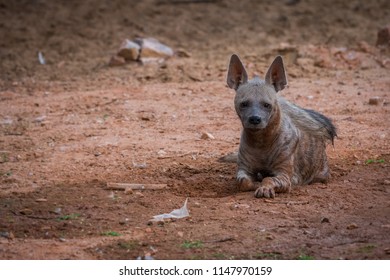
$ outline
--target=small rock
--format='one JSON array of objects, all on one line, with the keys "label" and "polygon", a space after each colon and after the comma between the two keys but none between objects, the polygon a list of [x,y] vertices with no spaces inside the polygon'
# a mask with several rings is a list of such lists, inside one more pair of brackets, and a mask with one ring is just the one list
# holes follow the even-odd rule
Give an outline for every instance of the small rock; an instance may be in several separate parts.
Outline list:
[{"label": "small rock", "polygon": [[158,154],[158,158],[164,158],[165,157],[167,153],[163,150],[159,150],[157,154]]},{"label": "small rock", "polygon": [[20,214],[25,215],[29,215],[33,214],[33,210],[26,208],[27,209],[23,209],[19,211]]},{"label": "small rock", "polygon": [[38,202],[47,202],[47,199],[43,198],[39,198],[34,201]]},{"label": "small rock", "polygon": [[376,97],[371,97],[369,100],[368,104],[371,105],[380,105],[378,104],[383,103],[383,99],[381,97],[375,96]]},{"label": "small rock", "polygon": [[321,223],[330,223],[330,221],[327,217],[323,217],[321,220]]},{"label": "small rock", "polygon": [[185,50],[181,49],[177,50],[176,49],[175,55],[176,53],[176,56],[183,58],[190,58],[191,56],[191,54]]},{"label": "small rock", "polygon": [[154,59],[158,60],[162,58],[164,59],[173,56],[174,52],[171,48],[161,43],[156,39],[152,38],[140,38],[135,40],[136,44],[137,42],[141,47],[141,51],[140,58],[141,62],[147,61],[149,59]]},{"label": "small rock", "polygon": [[277,53],[278,53],[283,56],[284,62],[285,60],[287,64],[293,64],[297,63],[298,55],[298,49],[295,45],[291,45],[290,43],[283,42],[279,44],[279,45],[276,49]]},{"label": "small rock", "polygon": [[46,116],[44,115],[39,117],[38,117],[33,120],[34,123],[39,123],[43,122],[46,118]]},{"label": "small rock", "polygon": [[149,112],[144,112],[140,115],[140,119],[144,121],[150,121],[155,119],[156,118],[154,114]]},{"label": "small rock", "polygon": [[269,240],[274,240],[275,238],[275,236],[269,233],[266,235],[266,239]]},{"label": "small rock", "polygon": [[124,192],[124,194],[129,195],[134,193],[133,189],[131,188],[126,188]]},{"label": "small rock", "polygon": [[57,65],[58,68],[62,68],[65,64],[65,61],[60,61]]},{"label": "small rock", "polygon": [[136,168],[143,169],[147,168],[147,164],[145,163],[137,163],[133,162],[133,167]]},{"label": "small rock", "polygon": [[250,207],[250,205],[246,204],[244,204],[236,203],[229,206],[230,210],[241,209],[249,209]]},{"label": "small rock", "polygon": [[135,61],[139,59],[140,51],[141,48],[140,45],[130,40],[126,39],[122,42],[122,43],[118,52],[117,55],[118,56],[125,59],[127,61]]},{"label": "small rock", "polygon": [[14,235],[13,232],[0,232],[0,237],[6,238],[11,240],[14,239]]},{"label": "small rock", "polygon": [[112,56],[108,64],[110,66],[121,66],[125,64],[126,63],[125,58],[115,55],[113,56]]},{"label": "small rock", "polygon": [[358,228],[357,224],[353,223],[349,224],[346,228],[349,230],[356,229]]},{"label": "small rock", "polygon": [[386,254],[390,254],[390,248],[385,248],[384,250]]},{"label": "small rock", "polygon": [[377,35],[377,39],[376,46],[390,46],[390,24],[385,27],[379,30]]},{"label": "small rock", "polygon": [[181,231],[179,231],[177,232],[178,236],[182,238],[184,235],[185,234]]},{"label": "small rock", "polygon": [[210,133],[206,132],[204,132],[203,134],[202,132],[201,139],[206,140],[211,139],[211,140],[216,138]]},{"label": "small rock", "polygon": [[107,197],[111,199],[114,199],[115,198],[115,194],[112,190],[109,195]]},{"label": "small rock", "polygon": [[10,125],[14,122],[13,121],[11,118],[7,117],[1,121],[0,124]]},{"label": "small rock", "polygon": [[358,46],[359,50],[365,53],[369,53],[374,54],[375,52],[375,47],[374,47],[370,45],[366,42],[364,41],[362,41],[358,43]]},{"label": "small rock", "polygon": [[151,255],[150,253],[146,253],[144,257],[144,260],[154,260],[154,259]]},{"label": "small rock", "polygon": [[143,198],[144,196],[144,194],[138,191],[134,193],[138,198]]},{"label": "small rock", "polygon": [[42,53],[43,52],[38,52],[38,60],[41,65],[45,65],[46,63],[46,61]]},{"label": "small rock", "polygon": [[152,233],[153,232],[152,228],[148,227],[146,229],[145,227],[145,232],[148,233]]}]

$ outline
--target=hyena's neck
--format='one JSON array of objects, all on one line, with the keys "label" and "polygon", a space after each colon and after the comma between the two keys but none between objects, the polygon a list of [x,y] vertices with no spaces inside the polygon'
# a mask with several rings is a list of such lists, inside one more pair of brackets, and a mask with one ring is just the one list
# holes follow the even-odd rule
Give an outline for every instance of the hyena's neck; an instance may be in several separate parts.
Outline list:
[{"label": "hyena's neck", "polygon": [[279,106],[277,106],[269,121],[268,125],[263,129],[254,131],[249,129],[244,129],[242,133],[242,142],[243,140],[247,146],[259,148],[265,147],[269,147],[276,143],[277,139],[280,135],[281,131],[281,114]]}]

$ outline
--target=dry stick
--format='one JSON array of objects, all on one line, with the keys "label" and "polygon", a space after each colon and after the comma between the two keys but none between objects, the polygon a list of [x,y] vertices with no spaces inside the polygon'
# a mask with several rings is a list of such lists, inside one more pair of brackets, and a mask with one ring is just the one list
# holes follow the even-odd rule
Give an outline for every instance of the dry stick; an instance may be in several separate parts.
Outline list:
[{"label": "dry stick", "polygon": [[169,1],[165,0],[161,0],[157,2],[158,5],[171,4],[189,4],[206,3],[215,3],[219,1],[220,0],[171,0]]},{"label": "dry stick", "polygon": [[236,239],[233,237],[225,237],[218,239],[209,241],[205,241],[205,243],[219,243],[231,241],[233,241]]},{"label": "dry stick", "polygon": [[302,205],[309,204],[309,201],[277,201],[265,199],[264,202],[274,204],[278,204],[295,205]]},{"label": "dry stick", "polygon": [[130,189],[133,190],[159,190],[167,188],[167,184],[146,184],[126,183],[117,183],[107,182],[105,189],[110,190],[116,190],[125,191]]},{"label": "dry stick", "polygon": [[40,216],[28,215],[24,215],[20,213],[15,212],[17,211],[10,210],[10,212],[17,216],[26,217],[26,218],[37,219],[46,220],[57,219],[54,217],[44,217]]}]

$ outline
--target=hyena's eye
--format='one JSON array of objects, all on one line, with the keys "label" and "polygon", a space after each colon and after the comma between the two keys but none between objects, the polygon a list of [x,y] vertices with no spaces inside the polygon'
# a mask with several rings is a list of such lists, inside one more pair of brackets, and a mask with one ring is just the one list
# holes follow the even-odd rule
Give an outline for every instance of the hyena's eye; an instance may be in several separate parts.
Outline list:
[{"label": "hyena's eye", "polygon": [[246,108],[249,107],[250,103],[249,105],[249,101],[244,101],[240,103],[240,107],[242,108]]},{"label": "hyena's eye", "polygon": [[271,109],[272,105],[271,107],[271,104],[267,103],[263,103],[263,107],[269,109]]}]

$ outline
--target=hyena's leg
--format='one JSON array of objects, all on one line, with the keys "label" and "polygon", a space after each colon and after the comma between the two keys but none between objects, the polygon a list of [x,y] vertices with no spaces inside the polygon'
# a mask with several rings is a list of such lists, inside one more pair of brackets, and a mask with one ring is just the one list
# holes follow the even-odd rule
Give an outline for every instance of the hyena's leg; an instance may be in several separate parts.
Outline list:
[{"label": "hyena's leg", "polygon": [[265,197],[266,198],[273,198],[275,197],[275,193],[278,193],[289,192],[291,188],[291,183],[290,176],[286,173],[280,173],[274,177],[268,177],[264,178],[262,182],[258,184],[258,186],[254,194],[257,198]]},{"label": "hyena's leg", "polygon": [[327,183],[330,178],[330,174],[327,162],[325,161],[323,169],[319,172],[318,172],[310,183],[310,184],[315,183]]},{"label": "hyena's leg", "polygon": [[256,189],[255,182],[254,184],[255,178],[246,171],[242,169],[239,169],[237,173],[237,178],[238,186],[240,191],[252,191]]}]

